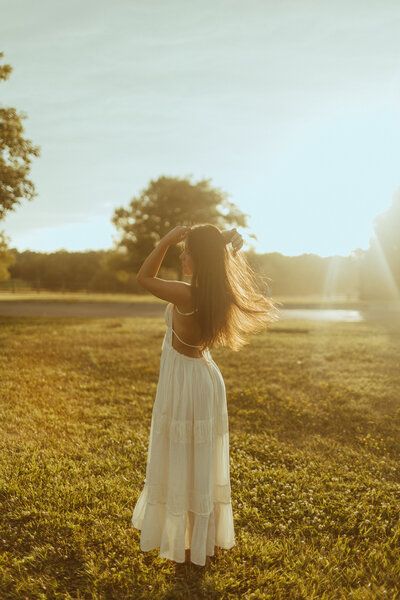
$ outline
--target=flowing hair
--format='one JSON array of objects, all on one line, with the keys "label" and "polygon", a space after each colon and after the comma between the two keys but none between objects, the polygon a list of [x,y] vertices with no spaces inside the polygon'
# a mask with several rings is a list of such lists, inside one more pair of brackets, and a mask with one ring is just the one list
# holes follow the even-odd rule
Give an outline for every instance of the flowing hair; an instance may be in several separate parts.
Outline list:
[{"label": "flowing hair", "polygon": [[192,226],[187,234],[186,243],[193,262],[193,273],[191,283],[191,291],[194,308],[197,309],[196,315],[202,334],[200,345],[203,351],[207,348],[223,346],[236,351],[250,342],[245,338],[250,334],[261,331],[278,318],[278,310],[274,301],[262,293],[263,277],[256,274],[240,250],[234,254],[233,250],[216,225],[206,223]]}]

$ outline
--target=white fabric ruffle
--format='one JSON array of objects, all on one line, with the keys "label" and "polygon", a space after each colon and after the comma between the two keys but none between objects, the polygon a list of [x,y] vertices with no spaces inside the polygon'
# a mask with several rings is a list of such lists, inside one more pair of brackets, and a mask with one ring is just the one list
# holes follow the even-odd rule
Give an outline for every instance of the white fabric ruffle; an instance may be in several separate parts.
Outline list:
[{"label": "white fabric ruffle", "polygon": [[192,562],[198,565],[205,566],[206,556],[214,556],[215,545],[228,550],[235,545],[232,508],[231,502],[225,503],[216,502],[210,513],[199,514],[190,510],[179,513],[170,510],[168,504],[159,502],[155,503],[149,502],[149,492],[147,486],[145,485],[137,501],[132,518],[132,525],[141,531],[140,544],[141,550],[146,551],[160,548],[159,556],[178,562],[185,562],[185,550],[190,548]]}]

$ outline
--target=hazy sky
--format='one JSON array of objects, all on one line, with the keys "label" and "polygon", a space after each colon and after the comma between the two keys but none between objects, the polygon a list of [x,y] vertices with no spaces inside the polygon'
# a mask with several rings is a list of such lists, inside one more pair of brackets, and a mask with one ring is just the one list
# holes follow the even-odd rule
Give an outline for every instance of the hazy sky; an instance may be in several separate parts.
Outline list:
[{"label": "hazy sky", "polygon": [[310,251],[321,255],[348,254],[357,247],[367,248],[375,216],[387,209],[400,185],[400,2],[396,0],[231,1],[145,0],[84,0],[1,0],[0,49],[14,69],[10,79],[1,85],[1,103],[27,113],[26,134],[41,147],[41,157],[34,161],[31,176],[39,193],[33,202],[24,202],[0,224],[18,250],[95,249],[111,247],[118,234],[110,221],[115,207],[128,206],[129,200],[159,175],[208,178],[249,216],[249,227],[259,240],[251,242],[258,251],[295,255]]}]

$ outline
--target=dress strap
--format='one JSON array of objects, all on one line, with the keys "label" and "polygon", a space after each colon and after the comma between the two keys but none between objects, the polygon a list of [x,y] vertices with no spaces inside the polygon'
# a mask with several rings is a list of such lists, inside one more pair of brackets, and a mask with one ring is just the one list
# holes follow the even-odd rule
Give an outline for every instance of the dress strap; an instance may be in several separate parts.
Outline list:
[{"label": "dress strap", "polygon": [[201,346],[199,345],[195,345],[189,344],[183,341],[178,335],[175,330],[174,330],[171,325],[171,329],[178,339],[184,344],[188,346],[190,346],[196,348],[201,348]]},{"label": "dress strap", "polygon": [[189,344],[180,338],[179,336],[173,328],[173,309],[175,305],[173,303],[169,303],[167,306],[167,309],[169,305],[170,306],[169,319],[169,325],[171,330],[182,343],[188,346],[196,348],[201,348],[201,346],[199,345],[195,345]]},{"label": "dress strap", "polygon": [[192,310],[194,311],[188,312],[182,312],[178,309],[177,305],[174,305],[178,313],[182,315],[187,316],[194,314],[196,311],[197,313],[197,309]]}]

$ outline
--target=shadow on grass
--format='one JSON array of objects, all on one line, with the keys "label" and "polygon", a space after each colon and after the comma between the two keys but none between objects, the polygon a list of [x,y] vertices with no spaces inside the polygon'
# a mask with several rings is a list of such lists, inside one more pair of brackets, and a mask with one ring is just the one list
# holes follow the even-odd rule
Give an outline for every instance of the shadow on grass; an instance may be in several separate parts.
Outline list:
[{"label": "shadow on grass", "polygon": [[85,558],[83,550],[76,545],[75,534],[73,527],[57,523],[40,516],[33,510],[29,513],[18,516],[8,515],[4,522],[0,547],[0,552],[8,552],[12,557],[7,575],[1,586],[2,598],[17,598],[39,597],[47,585],[53,592],[56,588],[60,593],[68,592],[74,594],[91,587],[91,581],[89,576],[85,571]]},{"label": "shadow on grass", "polygon": [[192,598],[198,600],[207,600],[220,597],[220,593],[211,582],[210,572],[215,570],[215,563],[217,563],[220,557],[219,549],[216,547],[214,556],[207,556],[206,563],[203,567],[189,561],[182,563],[174,563],[174,567],[171,584],[167,591],[161,596],[162,600],[174,600],[178,598]]}]

